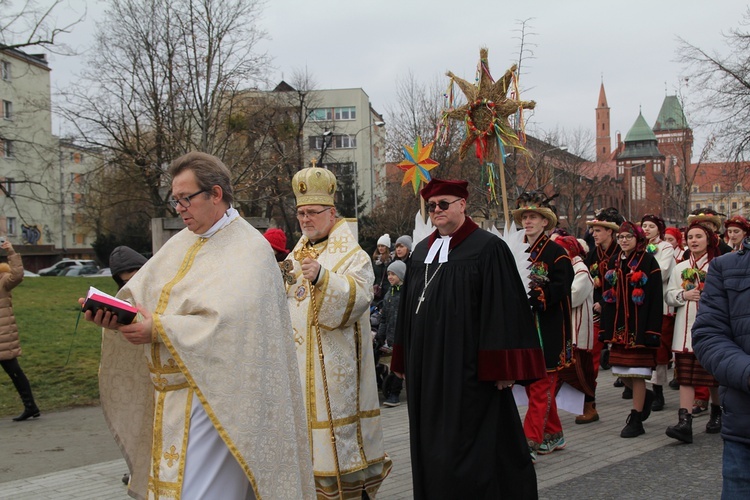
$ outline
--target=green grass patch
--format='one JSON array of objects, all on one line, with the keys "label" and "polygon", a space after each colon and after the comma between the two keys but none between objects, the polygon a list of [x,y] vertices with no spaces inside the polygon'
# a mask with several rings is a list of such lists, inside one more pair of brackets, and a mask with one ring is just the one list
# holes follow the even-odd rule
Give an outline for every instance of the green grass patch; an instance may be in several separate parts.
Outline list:
[{"label": "green grass patch", "polygon": [[[76,332],[76,322],[80,308],[76,300],[87,293],[89,285],[111,294],[116,293],[117,287],[112,278],[58,277],[25,278],[13,291],[13,307],[18,326],[23,354],[18,361],[30,381],[36,401],[42,412],[77,406],[97,405],[99,399],[98,380],[101,340],[101,329],[81,319]],[[0,418],[22,412],[23,405],[8,376],[0,369]]]}]

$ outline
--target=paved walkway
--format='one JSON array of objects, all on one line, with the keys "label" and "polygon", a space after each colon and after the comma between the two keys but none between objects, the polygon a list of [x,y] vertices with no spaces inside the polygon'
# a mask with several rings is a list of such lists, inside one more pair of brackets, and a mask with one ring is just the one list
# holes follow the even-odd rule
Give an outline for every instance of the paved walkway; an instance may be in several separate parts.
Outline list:
[{"label": "paved walkway", "polygon": [[[630,402],[620,399],[621,389],[614,389],[610,372],[601,372],[598,405],[601,421],[586,425],[574,425],[574,415],[561,412],[567,448],[539,458],[536,467],[540,497],[544,499],[577,499],[581,498],[612,499],[675,498],[718,498],[720,493],[722,440],[719,435],[709,435],[704,432],[707,416],[694,419],[694,444],[682,445],[664,435],[665,428],[676,422],[678,391],[665,390],[667,405],[664,411],[653,414],[645,424],[646,435],[632,439],[621,439],[619,433],[630,410]],[[108,433],[98,408],[46,414],[36,421],[23,424],[0,422],[0,499],[97,499],[129,499],[120,478],[127,469]],[[408,440],[407,409],[403,403],[399,408],[382,408],[386,447],[394,463],[393,471],[383,485],[378,499],[411,499],[411,471]],[[39,450],[30,450],[29,443],[35,440],[40,442]],[[40,462],[48,473],[34,471]]]}]

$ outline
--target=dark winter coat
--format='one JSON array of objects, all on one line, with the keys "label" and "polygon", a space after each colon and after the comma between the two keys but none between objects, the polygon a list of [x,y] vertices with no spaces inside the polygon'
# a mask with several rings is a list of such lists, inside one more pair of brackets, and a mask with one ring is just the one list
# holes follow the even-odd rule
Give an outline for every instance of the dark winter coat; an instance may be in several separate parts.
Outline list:
[{"label": "dark winter coat", "polygon": [[750,239],[746,238],[740,251],[723,255],[712,260],[708,271],[697,314],[692,330],[694,352],[701,365],[718,380],[723,410],[722,428],[721,433],[724,439],[750,444],[750,307]]},{"label": "dark winter coat", "polygon": [[[614,273],[616,278],[607,279],[607,274],[602,276],[603,304],[601,316],[601,327],[600,340],[606,343],[619,344],[627,348],[640,347],[658,348],[660,344],[661,329],[663,310],[663,284],[658,263],[652,255],[644,251],[635,250],[626,258],[622,258],[623,252],[618,252],[613,255],[608,266],[608,272]],[[633,284],[631,280],[635,273],[646,278],[645,283]],[[636,296],[642,296],[642,303],[637,304]]]},{"label": "dark winter coat", "polygon": [[569,257],[563,248],[543,234],[529,247],[531,276],[530,303],[535,314],[542,341],[546,367],[550,372],[559,370],[570,364],[572,356],[571,306],[570,301],[574,271]]},{"label": "dark winter coat", "polygon": [[387,344],[392,347],[394,343],[401,291],[401,285],[391,286],[383,299],[379,326],[378,327],[378,333],[376,338],[379,345]]}]

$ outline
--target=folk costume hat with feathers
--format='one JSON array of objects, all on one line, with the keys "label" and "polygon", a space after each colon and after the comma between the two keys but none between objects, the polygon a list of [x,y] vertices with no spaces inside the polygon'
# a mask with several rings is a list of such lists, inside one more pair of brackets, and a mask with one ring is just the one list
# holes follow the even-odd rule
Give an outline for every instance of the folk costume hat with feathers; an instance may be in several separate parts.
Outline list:
[{"label": "folk costume hat with feathers", "polygon": [[609,207],[601,210],[595,214],[594,220],[585,222],[588,227],[598,226],[614,230],[615,232],[619,231],[620,225],[625,221],[623,216],[619,213],[617,209],[613,207]]},{"label": "folk costume hat with feathers", "polygon": [[525,212],[534,212],[540,215],[550,222],[546,229],[550,230],[554,229],[557,224],[557,217],[553,209],[548,203],[558,195],[554,195],[548,198],[542,191],[533,191],[521,194],[516,201],[517,208],[511,212],[515,222],[519,227],[522,226],[522,217]]},{"label": "folk costume hat with feathers", "polygon": [[692,225],[694,223],[708,222],[714,224],[716,232],[720,230],[722,225],[722,217],[723,215],[709,208],[703,209],[696,209],[688,216],[687,221],[688,225]]}]

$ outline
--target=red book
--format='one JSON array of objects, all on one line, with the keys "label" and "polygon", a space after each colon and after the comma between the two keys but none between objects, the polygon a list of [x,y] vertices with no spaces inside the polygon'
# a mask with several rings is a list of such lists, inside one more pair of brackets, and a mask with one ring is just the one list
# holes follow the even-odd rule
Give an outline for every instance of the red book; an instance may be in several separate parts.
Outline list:
[{"label": "red book", "polygon": [[117,317],[117,322],[121,324],[131,324],[138,312],[137,308],[133,306],[129,303],[105,293],[91,286],[88,293],[82,308],[83,312],[91,310],[94,315],[99,309],[103,309],[109,311]]}]

